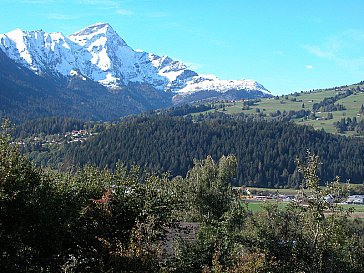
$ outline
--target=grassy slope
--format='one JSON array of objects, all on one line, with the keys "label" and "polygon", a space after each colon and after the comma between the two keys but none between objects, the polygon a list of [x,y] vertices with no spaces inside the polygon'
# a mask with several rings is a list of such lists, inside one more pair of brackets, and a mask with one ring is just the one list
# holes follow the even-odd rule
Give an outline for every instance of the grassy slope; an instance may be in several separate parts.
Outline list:
[{"label": "grassy slope", "polygon": [[[298,110],[302,109],[311,110],[313,104],[321,101],[325,98],[334,96],[339,92],[351,89],[356,89],[358,86],[364,89],[364,84],[355,84],[344,87],[321,90],[317,90],[310,93],[310,92],[297,93],[299,96],[290,95],[284,96],[280,96],[278,101],[274,98],[264,99],[252,106],[251,105],[249,110],[243,110],[243,102],[238,101],[234,102],[224,103],[225,107],[225,113],[229,114],[244,113],[256,113],[256,109],[259,108],[261,112],[265,113],[268,115],[278,110],[282,112],[292,110]],[[302,124],[311,125],[316,129],[323,129],[328,132],[333,133],[337,133],[333,123],[345,117],[356,117],[359,122],[364,116],[356,116],[362,104],[364,104],[364,92],[357,92],[350,96],[335,102],[342,104],[346,107],[346,110],[333,112],[333,119],[327,120],[308,120],[296,119],[295,122]],[[327,111],[322,113],[316,113],[317,117],[327,118]],[[347,132],[346,135],[353,135],[353,132]],[[218,108],[217,111],[223,111],[223,108]],[[214,105],[219,107],[219,102]],[[214,110],[209,110],[209,112],[216,111]],[[296,101],[292,101],[295,97]]]},{"label": "grassy slope", "polygon": [[[359,110],[361,106],[364,102],[364,93],[358,93],[337,101],[336,103],[343,104],[346,108],[346,110],[333,112],[333,119],[330,120],[310,121],[303,122],[305,124],[309,124],[313,126],[317,129],[324,128],[328,132],[335,133],[336,131],[333,125],[334,122],[339,121],[343,118],[350,117],[352,118],[356,116],[358,121],[364,119],[364,115],[357,116]],[[322,117],[327,116],[327,113],[322,113]],[[351,135],[353,132],[347,132],[347,135]],[[298,121],[298,123],[303,123],[299,121]],[[320,114],[317,115],[320,116]]]}]

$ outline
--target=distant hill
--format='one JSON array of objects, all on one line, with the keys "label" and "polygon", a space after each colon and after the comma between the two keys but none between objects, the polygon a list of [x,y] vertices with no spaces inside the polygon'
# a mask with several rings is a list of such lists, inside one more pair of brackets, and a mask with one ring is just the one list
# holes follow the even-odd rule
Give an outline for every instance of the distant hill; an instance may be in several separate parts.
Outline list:
[{"label": "distant hill", "polygon": [[204,104],[210,109],[203,109],[194,114],[201,114],[213,112],[222,112],[226,114],[236,114],[240,113],[251,114],[262,117],[273,118],[279,120],[290,120],[299,124],[312,126],[316,129],[323,129],[327,132],[336,133],[352,136],[356,135],[360,136],[364,135],[364,81],[359,83],[346,86],[336,87],[305,92],[298,92],[287,95],[277,96],[270,98],[252,99],[248,101],[242,100],[221,100],[217,102]]}]

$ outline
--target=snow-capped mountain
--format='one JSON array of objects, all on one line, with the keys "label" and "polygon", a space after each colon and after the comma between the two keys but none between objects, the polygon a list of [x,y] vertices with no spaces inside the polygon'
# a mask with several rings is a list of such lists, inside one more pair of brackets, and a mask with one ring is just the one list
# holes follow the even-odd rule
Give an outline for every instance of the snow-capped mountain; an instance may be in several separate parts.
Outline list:
[{"label": "snow-capped mountain", "polygon": [[[193,94],[195,101],[197,93],[204,92],[203,98],[208,98],[210,93],[213,97],[227,93],[242,91],[246,97],[262,97],[271,96],[271,93],[260,84],[252,80],[221,80],[212,75],[201,75],[189,69],[186,65],[167,56],[161,57],[151,53],[133,50],[113,29],[108,23],[96,23],[68,36],[58,32],[48,33],[42,30],[34,31],[23,31],[19,29],[0,35],[0,49],[11,59],[40,75],[45,74],[54,76],[79,77],[95,81],[104,86],[115,91],[131,84],[137,83],[150,85],[156,89],[174,95],[174,102],[191,101],[189,97]],[[244,97],[242,92],[239,96]]]}]

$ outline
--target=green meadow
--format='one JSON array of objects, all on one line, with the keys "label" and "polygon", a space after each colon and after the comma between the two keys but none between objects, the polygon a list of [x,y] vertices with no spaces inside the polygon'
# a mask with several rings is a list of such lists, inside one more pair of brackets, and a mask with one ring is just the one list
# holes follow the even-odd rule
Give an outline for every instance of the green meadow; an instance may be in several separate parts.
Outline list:
[{"label": "green meadow", "polygon": [[[297,93],[261,99],[248,107],[244,106],[244,101],[222,102],[214,103],[214,109],[205,112],[203,113],[214,112],[223,112],[227,114],[237,114],[241,113],[252,114],[264,113],[268,116],[272,113],[292,110],[297,111],[303,109],[308,110],[312,109],[313,104],[321,102],[325,98],[333,97],[341,92],[345,92],[347,90],[351,90],[355,92],[346,98],[336,101],[335,104],[342,104],[347,110],[328,112],[316,112],[316,119],[305,119],[299,118],[292,120],[298,124],[314,126],[313,127],[318,130],[324,129],[327,132],[336,134],[338,133],[333,124],[343,118],[356,118],[358,122],[364,119],[364,114],[360,115],[359,112],[361,105],[364,104],[364,83],[341,87],[337,87],[329,89],[323,89]],[[343,135],[352,136],[356,134],[351,131],[343,133]],[[327,119],[329,113],[332,113],[332,119]]]},{"label": "green meadow", "polygon": [[[246,202],[245,202],[248,209],[252,212],[259,212],[264,210],[264,207],[270,204],[277,204],[280,209],[285,209],[288,205],[290,203],[286,202],[268,201],[254,201],[252,202],[248,201]],[[353,218],[364,218],[364,205],[344,204],[339,205],[341,206],[346,210],[352,209],[353,212],[352,215]]]}]

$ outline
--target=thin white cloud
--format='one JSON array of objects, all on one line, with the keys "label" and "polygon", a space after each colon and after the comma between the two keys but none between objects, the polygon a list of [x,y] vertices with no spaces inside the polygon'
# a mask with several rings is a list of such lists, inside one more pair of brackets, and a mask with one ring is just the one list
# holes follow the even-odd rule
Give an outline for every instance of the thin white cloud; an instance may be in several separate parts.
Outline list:
[{"label": "thin white cloud", "polygon": [[165,12],[148,12],[150,13],[146,13],[145,16],[151,18],[164,18],[169,16],[169,14]]},{"label": "thin white cloud", "polygon": [[72,20],[77,19],[80,17],[77,15],[71,15],[63,14],[51,13],[53,14],[48,14],[46,15],[48,19],[59,20]]},{"label": "thin white cloud", "polygon": [[126,9],[121,5],[120,1],[108,0],[77,0],[76,4],[87,6],[98,6],[99,9],[107,10],[115,14],[125,16],[129,16],[134,14],[132,10]]},{"label": "thin white cloud", "polygon": [[115,12],[116,14],[124,16],[129,16],[134,14],[131,10],[123,9],[117,9]]},{"label": "thin white cloud", "polygon": [[304,48],[312,54],[316,56],[316,57],[330,59],[334,59],[335,57],[335,52],[326,48],[318,47],[320,46],[315,46],[305,45]]},{"label": "thin white cloud", "polygon": [[306,65],[305,68],[310,70],[314,68],[313,67],[312,65]]},{"label": "thin white cloud", "polygon": [[23,4],[43,4],[41,5],[55,3],[55,1],[53,0],[24,0],[20,2]]},{"label": "thin white cloud", "polygon": [[364,48],[364,31],[360,30],[349,30],[339,34],[329,37],[322,43],[318,45],[305,45],[302,47],[310,53],[319,58],[328,60],[332,61],[338,65],[345,67],[352,70],[364,70],[364,55],[361,49]]},{"label": "thin white cloud", "polygon": [[105,8],[106,7],[110,8],[111,7],[119,7],[119,3],[118,1],[108,0],[78,0],[77,2],[78,4],[87,5],[98,5]]}]

